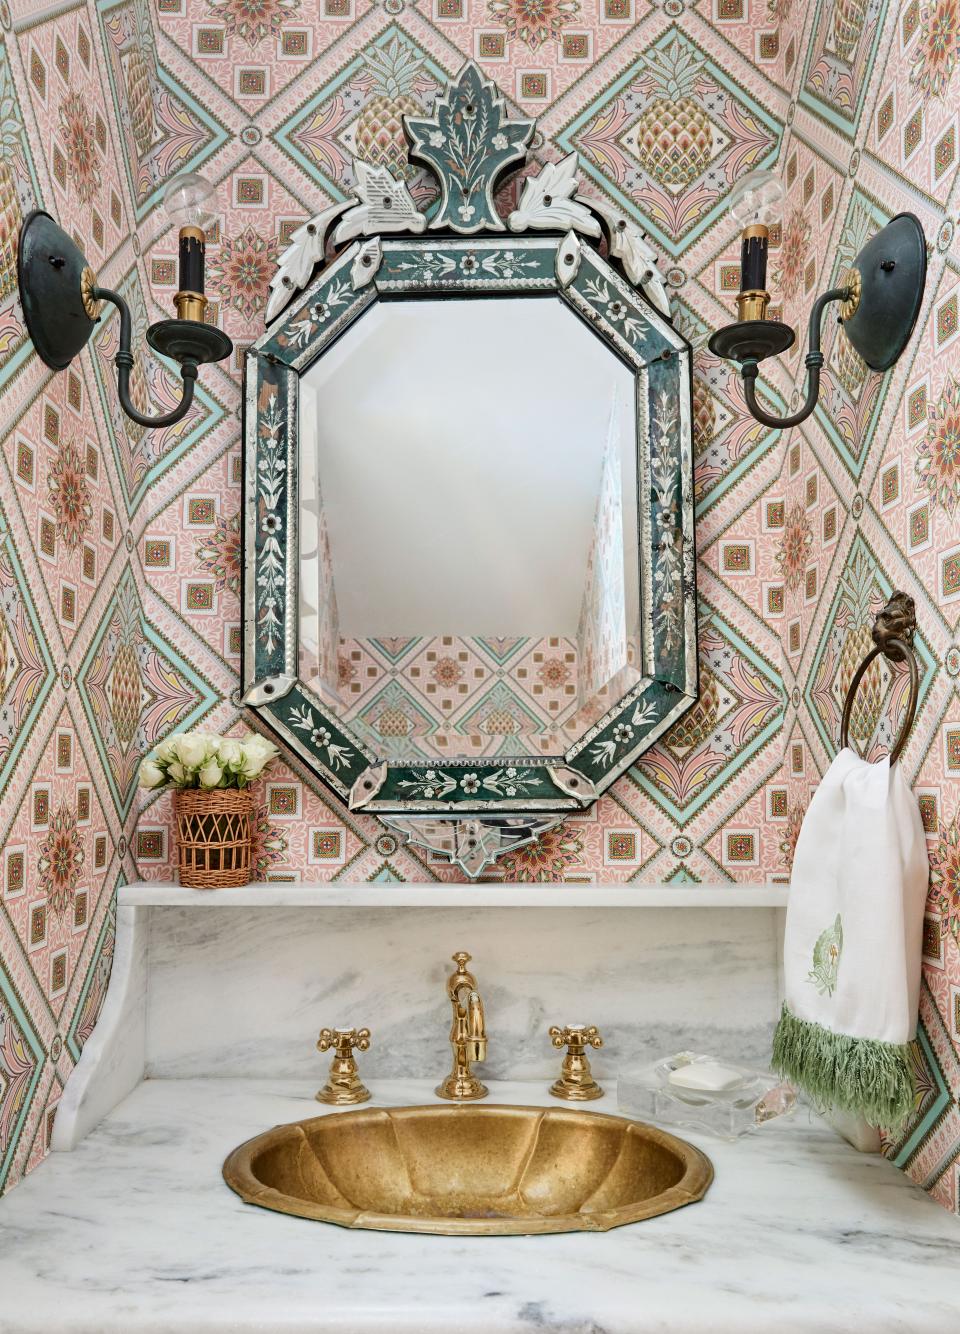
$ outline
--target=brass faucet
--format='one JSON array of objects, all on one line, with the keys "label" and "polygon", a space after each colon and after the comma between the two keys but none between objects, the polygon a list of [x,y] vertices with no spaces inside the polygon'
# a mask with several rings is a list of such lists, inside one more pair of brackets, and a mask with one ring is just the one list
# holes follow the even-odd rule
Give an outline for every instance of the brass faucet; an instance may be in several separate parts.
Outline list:
[{"label": "brass faucet", "polygon": [[464,1101],[480,1099],[487,1095],[488,1089],[472,1072],[470,1063],[486,1059],[487,1040],[483,1006],[474,976],[465,967],[472,957],[468,952],[457,952],[452,957],[457,966],[456,971],[447,979],[447,991],[453,1010],[450,1040],[453,1051],[453,1070],[436,1089],[437,1096],[450,1100]]}]

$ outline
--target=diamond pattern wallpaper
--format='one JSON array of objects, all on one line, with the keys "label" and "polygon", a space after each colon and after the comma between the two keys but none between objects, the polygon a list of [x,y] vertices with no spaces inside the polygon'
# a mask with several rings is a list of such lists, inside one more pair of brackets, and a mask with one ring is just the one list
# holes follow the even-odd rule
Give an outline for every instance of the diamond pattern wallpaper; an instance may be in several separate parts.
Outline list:
[{"label": "diamond pattern wallpaper", "polygon": [[[4,3],[0,5],[0,560],[0,1190],[45,1157],[59,1096],[99,1013],[113,952],[116,886],[134,877],[132,775],[149,683],[150,652],[159,654],[142,609],[142,572],[129,537],[124,481],[125,457],[141,447],[122,432],[110,434],[93,359],[88,351],[66,373],[54,378],[31,351],[16,298],[16,239],[22,218],[32,207],[45,206],[75,236],[108,285],[126,281],[144,306],[146,283],[138,275],[132,199],[124,172],[96,12],[85,3],[61,5],[55,15]],[[112,632],[113,657],[97,667],[99,644]],[[165,678],[159,694],[168,699],[172,688]]]},{"label": "diamond pattern wallpaper", "polygon": [[[837,744],[840,703],[883,597],[896,586],[918,598],[922,708],[903,761],[921,796],[932,856],[916,1124],[886,1151],[949,1208],[958,1208],[960,989],[960,656],[960,356],[960,243],[955,241],[960,9],[953,0],[817,0],[376,0],[91,0],[44,13],[32,0],[0,1],[0,440],[0,820],[3,836],[0,941],[0,1188],[43,1157],[59,1091],[95,1021],[110,969],[114,888],[125,880],[172,874],[168,798],[143,801],[134,781],[137,756],[175,726],[238,726],[240,371],[243,349],[259,333],[277,255],[303,219],[350,193],[354,155],[407,174],[413,195],[425,203],[430,186],[404,163],[401,116],[428,110],[439,85],[471,56],[524,114],[538,116],[537,160],[579,151],[585,187],[641,218],[661,253],[678,323],[694,344],[701,675],[700,701],[596,806],[491,868],[489,877],[520,881],[761,882],[787,878],[801,815]],[[710,331],[731,318],[739,242],[723,205],[738,176],[761,165],[777,166],[789,196],[770,248],[774,313],[803,328],[811,301],[882,222],[904,207],[919,213],[930,242],[931,270],[919,332],[892,374],[873,377],[829,327],[823,397],[814,418],[784,437],[746,416],[740,381],[704,347]],[[200,168],[219,186],[219,215],[208,242],[210,314],[238,344],[232,363],[205,370],[191,414],[164,432],[140,432],[120,415],[109,374],[118,330],[109,319],[68,375],[51,378],[28,349],[15,297],[14,245],[21,214],[40,202],[76,234],[105,281],[128,296],[138,330],[169,310],[176,283],[176,237],[158,203],[166,178]],[[258,876],[284,879],[455,880],[459,873],[340,805],[291,759],[262,786],[255,825]],[[865,682],[852,732],[870,754],[887,746],[905,682],[883,665]],[[460,669],[444,643],[379,644],[378,673],[407,652],[423,663],[421,709]],[[772,411],[799,401],[803,345],[771,367],[762,392]],[[133,375],[134,400],[160,411],[178,397],[167,370],[146,357]],[[532,662],[531,679],[559,692],[564,658]],[[347,651],[338,667],[347,682],[364,658]],[[513,646],[485,643],[491,665]]]}]

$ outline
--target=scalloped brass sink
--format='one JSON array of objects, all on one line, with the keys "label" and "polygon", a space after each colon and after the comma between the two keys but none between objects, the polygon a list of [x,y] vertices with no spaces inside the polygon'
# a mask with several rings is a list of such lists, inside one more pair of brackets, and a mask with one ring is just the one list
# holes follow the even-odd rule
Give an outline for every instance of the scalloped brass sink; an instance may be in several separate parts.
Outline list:
[{"label": "scalloped brass sink", "polygon": [[246,1202],[284,1213],[355,1228],[440,1234],[520,1234],[605,1230],[677,1209],[702,1198],[714,1177],[710,1161],[693,1146],[653,1126],[591,1111],[473,1104],[359,1110],[318,1117],[273,1128],[237,1147],[224,1162],[223,1178]]}]

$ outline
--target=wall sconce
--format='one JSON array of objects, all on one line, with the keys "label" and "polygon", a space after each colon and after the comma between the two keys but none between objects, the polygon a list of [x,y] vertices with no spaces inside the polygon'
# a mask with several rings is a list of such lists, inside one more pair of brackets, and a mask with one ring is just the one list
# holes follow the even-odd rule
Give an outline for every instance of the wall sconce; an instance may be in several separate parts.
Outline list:
[{"label": "wall sconce", "polygon": [[54,371],[63,371],[87,343],[99,321],[103,302],[112,303],[120,312],[119,349],[115,357],[120,406],[129,418],[141,426],[157,429],[181,421],[191,406],[199,365],[228,358],[233,348],[231,340],[217,328],[204,323],[204,225],[212,219],[209,208],[214,188],[197,173],[175,177],[164,192],[164,208],[179,224],[179,290],[173,300],[178,318],[159,321],[146,330],[147,343],[158,353],[179,363],[183,384],[181,400],[170,413],[150,418],[139,413],[130,396],[130,377],[133,366],[131,310],[122,296],[97,284],[96,276],[80,250],[47,212],[38,209],[27,216],[21,229],[18,251],[18,285],[27,331],[41,360]]},{"label": "wall sconce", "polygon": [[747,407],[754,418],[766,426],[783,429],[804,421],[812,412],[819,398],[821,369],[825,361],[821,348],[821,324],[826,307],[836,301],[840,306],[838,320],[847,339],[872,371],[884,372],[896,363],[910,338],[920,310],[926,277],[926,243],[919,220],[911,213],[898,214],[866,243],[842,277],[842,285],[816,297],[809,319],[806,398],[799,411],[782,418],[770,415],[757,403],[756,383],[760,361],[788,350],[796,339],[791,327],[765,318],[770,297],[766,285],[769,227],[778,215],[785,194],[778,178],[770,171],[756,170],[747,174],[730,195],[729,211],[741,225],[741,289],[737,299],[739,320],[716,331],[707,343],[714,355],[739,362]]}]

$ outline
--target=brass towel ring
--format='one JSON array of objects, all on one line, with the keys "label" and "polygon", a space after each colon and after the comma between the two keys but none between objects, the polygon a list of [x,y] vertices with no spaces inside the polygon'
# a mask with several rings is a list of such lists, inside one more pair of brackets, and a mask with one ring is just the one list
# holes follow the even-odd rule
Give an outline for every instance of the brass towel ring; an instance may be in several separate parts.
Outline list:
[{"label": "brass towel ring", "polygon": [[856,692],[869,666],[878,655],[882,654],[893,662],[906,662],[910,676],[910,692],[907,706],[899,734],[889,754],[890,764],[895,763],[901,755],[915,717],[919,693],[919,672],[913,648],[913,641],[916,622],[914,600],[907,594],[896,592],[877,616],[872,632],[875,647],[868,653],[855,672],[846,696],[841,723],[840,742],[841,749],[849,746],[849,724]]}]

